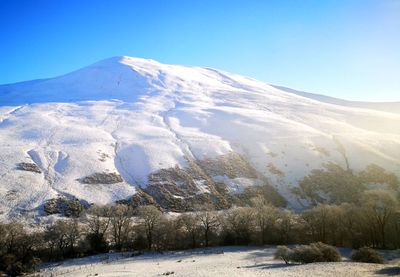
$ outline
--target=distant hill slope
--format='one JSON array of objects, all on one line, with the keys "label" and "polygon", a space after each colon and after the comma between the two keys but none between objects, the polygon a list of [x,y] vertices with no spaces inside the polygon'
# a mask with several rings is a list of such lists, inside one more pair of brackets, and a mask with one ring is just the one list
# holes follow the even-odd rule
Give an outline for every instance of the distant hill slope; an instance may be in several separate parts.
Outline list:
[{"label": "distant hill slope", "polygon": [[353,107],[369,109],[377,110],[394,113],[400,114],[400,102],[372,102],[352,101],[340,99],[328,96],[300,91],[285,87],[281,86],[274,85],[275,88],[291,93],[319,101],[332,104],[349,107]]}]

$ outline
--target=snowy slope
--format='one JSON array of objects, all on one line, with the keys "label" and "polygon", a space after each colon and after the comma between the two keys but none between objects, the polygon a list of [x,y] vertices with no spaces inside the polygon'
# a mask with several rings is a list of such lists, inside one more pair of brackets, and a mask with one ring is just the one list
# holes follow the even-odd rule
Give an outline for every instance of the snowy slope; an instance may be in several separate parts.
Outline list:
[{"label": "snowy slope", "polygon": [[[34,210],[47,201],[60,195],[73,196],[91,203],[107,203],[134,195],[138,187],[145,188],[148,182],[148,175],[158,170],[178,167],[186,168],[190,160],[214,159],[230,153],[238,153],[247,159],[260,175],[264,176],[288,198],[293,206],[297,204],[288,190],[313,169],[322,167],[324,163],[333,162],[344,165],[344,157],[340,149],[344,148],[351,167],[356,170],[363,168],[370,163],[375,163],[400,175],[400,114],[329,104],[294,94],[252,79],[212,69],[161,64],[155,61],[128,57],[114,57],[57,78],[0,86],[0,210],[4,216],[13,216]],[[98,172],[119,173],[125,181],[112,184],[83,184],[79,180]],[[211,176],[216,180],[225,182],[235,192],[246,186],[260,182],[249,178],[229,178],[225,176]],[[22,162],[36,163],[41,168],[42,174],[18,170],[17,165]],[[196,181],[200,191],[206,192],[208,188],[201,181]]]},{"label": "snowy slope", "polygon": [[285,87],[281,86],[273,86],[276,88],[291,93],[309,98],[319,101],[332,104],[343,106],[362,108],[377,110],[400,114],[400,102],[372,102],[352,101],[340,99],[328,96],[300,91]]}]

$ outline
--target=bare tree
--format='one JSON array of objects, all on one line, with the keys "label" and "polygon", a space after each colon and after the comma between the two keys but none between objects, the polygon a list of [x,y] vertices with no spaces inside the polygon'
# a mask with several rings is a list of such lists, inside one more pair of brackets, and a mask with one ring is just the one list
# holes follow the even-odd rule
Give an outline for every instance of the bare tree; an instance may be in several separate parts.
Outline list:
[{"label": "bare tree", "polygon": [[106,233],[109,228],[111,219],[111,208],[107,206],[92,206],[86,213],[86,218],[85,222],[88,230],[87,239],[89,242],[92,251],[96,253],[99,252],[104,252],[107,248]]},{"label": "bare tree", "polygon": [[158,223],[156,225],[153,232],[153,244],[154,248],[158,251],[167,250],[172,250],[180,248],[181,250],[184,243],[182,240],[182,236],[180,226],[178,222],[174,216],[162,216]]},{"label": "bare tree", "polygon": [[254,211],[254,215],[256,227],[259,229],[260,234],[260,238],[261,244],[266,244],[266,236],[268,231],[274,226],[276,221],[278,217],[278,209],[266,201],[263,197],[259,196],[251,199],[251,203]]},{"label": "bare tree", "polygon": [[114,206],[109,215],[110,219],[111,229],[111,235],[116,249],[120,251],[128,240],[129,234],[132,230],[132,211],[130,207],[122,204],[117,204],[119,205]]},{"label": "bare tree", "polygon": [[294,240],[294,230],[296,225],[298,221],[298,218],[293,212],[289,211],[281,211],[278,216],[278,218],[275,223],[276,229],[278,234],[280,238],[280,242],[286,244],[290,243],[289,242]]},{"label": "bare tree", "polygon": [[391,217],[394,215],[398,205],[395,198],[388,191],[382,190],[376,189],[378,190],[369,190],[364,192],[362,200],[362,207],[364,211],[364,216],[365,220],[370,224],[375,227],[379,235],[380,235],[381,245],[384,249],[386,246],[386,228]]},{"label": "bare tree", "polygon": [[321,204],[311,209],[307,210],[302,214],[302,218],[308,229],[311,233],[312,241],[320,241],[326,243],[327,239],[328,227],[329,205],[321,205]]},{"label": "bare tree", "polygon": [[155,207],[156,206],[149,205],[147,206],[142,206],[138,207],[137,212],[138,216],[145,231],[148,244],[148,249],[151,250],[153,245],[153,243],[154,233],[157,226],[162,218],[162,212]]},{"label": "bare tree", "polygon": [[343,213],[344,213],[342,222],[342,228],[346,235],[346,239],[348,244],[353,248],[357,248],[360,246],[357,237],[358,232],[359,234],[361,220],[360,211],[359,207],[354,206],[356,205],[345,203],[339,206]]},{"label": "bare tree", "polygon": [[24,234],[24,228],[22,224],[17,222],[12,222],[5,225],[5,230],[4,234],[5,236],[3,239],[5,244],[5,248],[8,253],[12,253],[16,251],[16,248],[18,244],[18,242]]},{"label": "bare tree", "polygon": [[235,244],[247,244],[250,242],[253,228],[254,226],[254,210],[250,208],[244,207],[235,208],[230,210],[226,212],[225,220],[229,228],[234,235],[235,240]]},{"label": "bare tree", "polygon": [[1,259],[0,268],[0,273],[5,272],[10,276],[21,276],[25,272],[33,270],[40,262],[40,260],[34,256],[36,251],[40,248],[42,248],[42,235],[38,232],[27,232],[23,225],[14,221],[7,224],[0,224],[0,261]]},{"label": "bare tree", "polygon": [[188,235],[190,239],[192,248],[195,248],[197,244],[197,236],[199,229],[199,222],[197,218],[192,214],[181,214],[177,220],[178,221],[180,226],[182,226],[184,230]]},{"label": "bare tree", "polygon": [[95,234],[104,235],[108,229],[110,222],[111,208],[107,206],[92,206],[91,208],[87,210],[86,215],[86,224],[90,232]]},{"label": "bare tree", "polygon": [[50,256],[55,258],[59,257],[63,258],[67,254],[67,249],[73,249],[74,245],[71,246],[71,240],[68,235],[70,226],[67,221],[63,220],[58,220],[46,228],[44,235],[44,239],[47,243],[50,250]]},{"label": "bare tree", "polygon": [[196,213],[196,217],[200,224],[200,227],[203,233],[204,237],[205,246],[208,247],[209,245],[209,240],[211,231],[215,230],[220,224],[217,213],[215,212],[211,206],[202,206],[204,207],[199,207],[200,210]]}]

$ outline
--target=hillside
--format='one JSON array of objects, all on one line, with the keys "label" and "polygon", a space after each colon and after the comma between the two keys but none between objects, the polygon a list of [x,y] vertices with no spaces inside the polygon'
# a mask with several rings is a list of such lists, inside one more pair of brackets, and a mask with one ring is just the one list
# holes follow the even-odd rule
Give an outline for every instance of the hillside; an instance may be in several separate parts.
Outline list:
[{"label": "hillside", "polygon": [[134,201],[154,201],[163,207],[178,211],[190,209],[192,204],[217,201],[224,208],[226,196],[242,192],[246,187],[268,183],[277,189],[294,208],[302,206],[291,191],[304,176],[330,162],[346,167],[346,159],[350,168],[357,171],[374,162],[400,176],[400,114],[393,112],[330,103],[291,93],[284,89],[249,78],[213,69],[162,64],[155,61],[123,56],[111,58],[59,77],[0,86],[0,210],[3,217],[28,216],[43,214],[43,205],[61,196],[71,199],[77,198],[83,204],[97,203],[102,204],[127,199]]}]

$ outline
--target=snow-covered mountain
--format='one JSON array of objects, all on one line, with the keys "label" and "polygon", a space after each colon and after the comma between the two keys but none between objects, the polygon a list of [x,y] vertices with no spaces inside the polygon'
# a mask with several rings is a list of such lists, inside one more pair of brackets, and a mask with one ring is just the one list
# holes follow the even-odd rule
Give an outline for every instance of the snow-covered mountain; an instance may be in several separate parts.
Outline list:
[{"label": "snow-covered mountain", "polygon": [[172,205],[178,211],[188,198],[205,201],[204,195],[212,194],[221,196],[220,185],[229,193],[233,194],[241,191],[246,187],[270,182],[295,207],[297,202],[289,190],[311,171],[331,161],[344,166],[346,158],[353,170],[363,169],[367,164],[374,163],[400,175],[400,113],[376,110],[372,104],[367,108],[327,103],[249,78],[213,69],[162,64],[155,61],[124,56],[111,58],[59,77],[0,86],[0,212],[6,217],[40,212],[44,204],[61,196],[74,197],[84,202],[101,204],[132,198],[138,202],[151,197],[162,206]]}]

